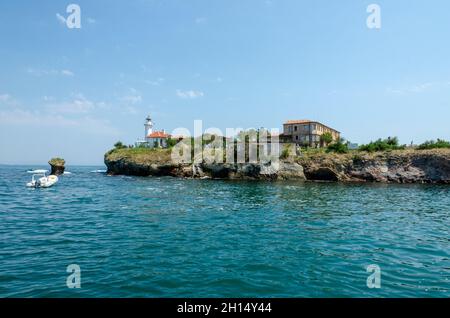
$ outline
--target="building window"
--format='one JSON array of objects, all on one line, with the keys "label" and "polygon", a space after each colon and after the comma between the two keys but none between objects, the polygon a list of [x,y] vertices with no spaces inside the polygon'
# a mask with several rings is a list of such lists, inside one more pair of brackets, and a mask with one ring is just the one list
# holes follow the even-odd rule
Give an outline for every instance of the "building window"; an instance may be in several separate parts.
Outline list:
[{"label": "building window", "polygon": [[299,139],[298,135],[296,136],[295,137],[296,141],[298,141],[298,137]]},{"label": "building window", "polygon": [[294,126],[294,131],[297,131],[298,129],[298,127],[296,126]]}]

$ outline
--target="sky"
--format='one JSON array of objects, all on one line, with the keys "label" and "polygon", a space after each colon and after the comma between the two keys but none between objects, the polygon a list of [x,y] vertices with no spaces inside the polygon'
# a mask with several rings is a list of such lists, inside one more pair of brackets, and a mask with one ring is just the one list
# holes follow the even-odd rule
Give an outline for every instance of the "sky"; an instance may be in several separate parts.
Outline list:
[{"label": "sky", "polygon": [[[203,120],[203,128],[282,128],[283,122],[292,119],[309,119],[319,121],[340,131],[346,139],[359,144],[382,137],[398,136],[402,143],[417,143],[436,138],[450,139],[450,2],[446,0],[346,1],[312,0],[163,0],[93,1],[20,0],[0,2],[0,164],[45,164],[51,157],[60,156],[70,165],[102,165],[104,153],[118,140],[131,145],[144,134],[144,119],[150,113],[156,128],[170,132],[182,126],[193,132],[194,120]],[[68,28],[65,20],[70,14],[65,10],[71,2],[81,7],[81,28]],[[369,29],[367,7],[374,3],[380,6],[381,29]]]}]

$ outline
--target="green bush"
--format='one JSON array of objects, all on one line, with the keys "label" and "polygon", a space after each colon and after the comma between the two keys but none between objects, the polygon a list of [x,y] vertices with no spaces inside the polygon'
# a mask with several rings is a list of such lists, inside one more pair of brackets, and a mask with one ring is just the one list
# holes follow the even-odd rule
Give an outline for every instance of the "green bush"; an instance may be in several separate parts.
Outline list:
[{"label": "green bush", "polygon": [[392,150],[405,149],[405,145],[399,145],[399,142],[397,137],[389,137],[386,139],[378,139],[378,140],[365,145],[361,145],[359,148],[360,151],[374,152],[381,151],[387,151]]},{"label": "green bush", "polygon": [[450,142],[449,142],[445,140],[437,139],[437,141],[431,140],[432,141],[427,141],[418,146],[417,150],[418,149],[420,150],[435,149],[446,148],[450,148]]},{"label": "green bush", "polygon": [[167,141],[167,146],[170,148],[174,147],[178,142],[178,140],[177,139],[169,138]]},{"label": "green bush", "polygon": [[115,143],[114,146],[116,149],[122,149],[127,148],[126,144],[125,146],[121,141],[119,141]]},{"label": "green bush", "polygon": [[331,144],[327,147],[326,152],[331,153],[329,152],[340,153],[346,153],[349,151],[347,142],[345,142],[345,139],[340,138],[335,142]]},{"label": "green bush", "polygon": [[287,147],[283,149],[281,155],[280,154],[280,159],[287,159],[289,157],[290,153],[290,147]]}]

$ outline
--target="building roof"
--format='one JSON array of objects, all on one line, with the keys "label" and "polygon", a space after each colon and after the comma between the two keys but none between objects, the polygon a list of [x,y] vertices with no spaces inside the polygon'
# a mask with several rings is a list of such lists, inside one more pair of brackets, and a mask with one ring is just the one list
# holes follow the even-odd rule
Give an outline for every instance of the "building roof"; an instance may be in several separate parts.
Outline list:
[{"label": "building roof", "polygon": [[147,136],[147,138],[169,138],[170,136],[171,135],[164,133],[166,132],[160,131],[156,131],[152,133]]},{"label": "building roof", "polygon": [[287,120],[289,121],[285,122],[285,124],[305,124],[312,123],[315,121],[307,120]]},{"label": "building roof", "polygon": [[336,132],[339,133],[339,131],[321,123],[317,121],[305,120],[289,120],[285,122],[284,125],[301,124],[309,124],[314,123],[319,124]]}]

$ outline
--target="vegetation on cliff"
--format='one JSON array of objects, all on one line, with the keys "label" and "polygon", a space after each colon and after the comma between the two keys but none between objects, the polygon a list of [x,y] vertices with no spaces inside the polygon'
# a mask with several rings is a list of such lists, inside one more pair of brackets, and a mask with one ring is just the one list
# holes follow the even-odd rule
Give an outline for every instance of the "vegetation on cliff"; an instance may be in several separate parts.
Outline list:
[{"label": "vegetation on cliff", "polygon": [[344,154],[342,153],[348,153],[349,150],[348,145],[348,143],[343,139],[341,138],[337,140],[337,141],[330,144],[328,146],[325,150],[329,153],[333,152],[336,153]]},{"label": "vegetation on cliff", "polygon": [[407,147],[404,145],[399,145],[399,141],[397,137],[389,137],[386,139],[379,139],[375,141],[370,142],[370,143],[365,145],[361,145],[359,148],[360,151],[375,152],[383,151],[400,150],[404,149]]},{"label": "vegetation on cliff", "polygon": [[427,141],[418,146],[418,150],[437,149],[450,148],[450,142],[441,139],[437,139],[437,141]]},{"label": "vegetation on cliff", "polygon": [[[397,150],[403,150],[408,149],[407,145],[400,145],[397,137],[389,137],[385,139],[379,139],[375,141],[371,141],[370,143],[362,145],[356,151],[363,152],[367,152],[371,153],[376,152],[383,152]],[[431,140],[432,141],[427,141],[415,147],[408,147],[411,149],[422,150],[441,149],[450,148],[450,142],[442,139],[437,139],[437,141]],[[340,154],[351,152],[348,147],[348,143],[343,139],[338,140],[330,143],[326,149],[327,152],[342,153]]]},{"label": "vegetation on cliff", "polygon": [[116,148],[111,150],[105,154],[105,161],[118,161],[120,160],[131,161],[137,164],[165,164],[171,162],[171,149],[145,148],[129,148],[126,147],[122,148]]},{"label": "vegetation on cliff", "polygon": [[65,164],[65,160],[61,158],[55,157],[57,158],[52,158],[48,163],[52,166],[64,166]]}]

